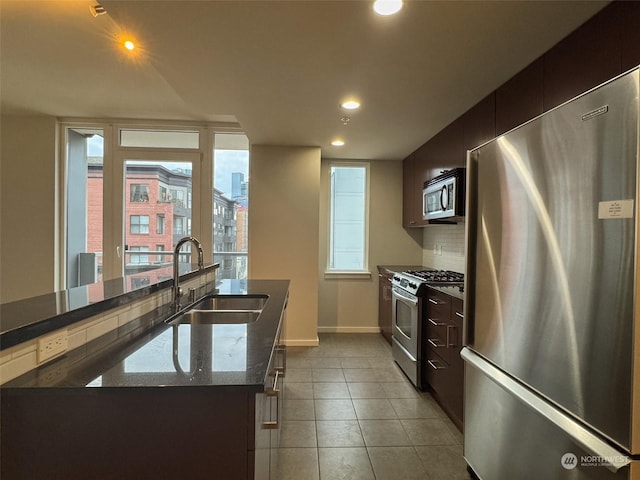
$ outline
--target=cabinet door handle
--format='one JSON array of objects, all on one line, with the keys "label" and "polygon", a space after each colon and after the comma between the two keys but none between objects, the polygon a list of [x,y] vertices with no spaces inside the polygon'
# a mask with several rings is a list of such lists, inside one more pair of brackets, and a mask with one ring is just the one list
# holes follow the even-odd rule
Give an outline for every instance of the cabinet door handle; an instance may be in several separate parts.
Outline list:
[{"label": "cabinet door handle", "polygon": [[464,318],[464,315],[461,313],[456,311],[455,313],[457,317],[458,316],[460,318]]},{"label": "cabinet door handle", "polygon": [[440,348],[444,346],[444,344],[438,340],[436,339],[429,339],[427,340],[429,344],[436,348]]},{"label": "cabinet door handle", "polygon": [[446,366],[442,365],[439,361],[435,360],[428,360],[427,362],[431,368],[432,367],[435,370],[446,369]]},{"label": "cabinet door handle", "polygon": [[452,347],[456,347],[457,345],[457,335],[455,335],[455,343],[452,343],[451,338],[452,337],[451,333],[450,333],[452,329],[457,329],[457,327],[453,325],[447,325],[446,330],[446,346],[447,348]]},{"label": "cabinet door handle", "polygon": [[278,382],[281,375],[281,374],[280,370],[276,369],[274,373],[274,380],[272,388],[269,388],[265,390],[265,394],[270,397],[277,397],[280,392],[279,388],[278,387]]},{"label": "cabinet door handle", "polygon": [[278,429],[280,421],[280,391],[278,385],[280,374],[280,370],[275,370],[274,380],[273,387],[265,391],[265,395],[271,399],[275,398],[276,406],[276,416],[275,420],[263,422],[262,427],[264,429]]},{"label": "cabinet door handle", "polygon": [[441,326],[446,325],[446,323],[438,322],[432,319],[433,318],[428,318],[428,321],[434,326]]},{"label": "cabinet door handle", "polygon": [[439,305],[439,302],[431,298],[428,298],[428,302],[435,305]]},{"label": "cabinet door handle", "polygon": [[276,372],[280,374],[281,377],[285,377],[286,369],[286,346],[284,345],[276,345],[275,350],[276,354],[281,354],[282,356],[282,366],[280,366],[276,367]]}]

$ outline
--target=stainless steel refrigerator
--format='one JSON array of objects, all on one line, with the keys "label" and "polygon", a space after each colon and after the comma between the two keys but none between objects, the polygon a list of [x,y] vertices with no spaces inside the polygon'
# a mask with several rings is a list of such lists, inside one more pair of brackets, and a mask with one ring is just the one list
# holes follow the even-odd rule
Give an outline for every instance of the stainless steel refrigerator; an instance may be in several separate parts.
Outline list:
[{"label": "stainless steel refrigerator", "polygon": [[638,155],[639,71],[635,70],[602,85],[469,152],[467,175],[467,262],[465,314],[465,379],[464,456],[469,466],[482,480],[640,479],[640,317],[638,264]]}]

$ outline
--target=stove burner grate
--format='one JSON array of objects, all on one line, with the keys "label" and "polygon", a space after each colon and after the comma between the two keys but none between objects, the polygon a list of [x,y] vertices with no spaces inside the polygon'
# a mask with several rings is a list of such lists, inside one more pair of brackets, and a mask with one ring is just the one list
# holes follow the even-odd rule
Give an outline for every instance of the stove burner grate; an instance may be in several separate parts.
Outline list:
[{"label": "stove burner grate", "polygon": [[464,274],[452,271],[444,270],[424,270],[422,271],[408,271],[404,272],[426,282],[449,283],[464,283]]}]

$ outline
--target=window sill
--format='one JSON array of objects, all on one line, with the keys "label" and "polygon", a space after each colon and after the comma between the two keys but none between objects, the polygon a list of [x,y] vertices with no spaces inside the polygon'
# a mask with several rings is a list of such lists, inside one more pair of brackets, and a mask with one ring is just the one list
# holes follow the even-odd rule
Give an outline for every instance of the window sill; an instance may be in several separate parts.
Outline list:
[{"label": "window sill", "polygon": [[370,271],[325,271],[324,275],[324,279],[356,279],[358,280],[371,279],[372,276]]}]

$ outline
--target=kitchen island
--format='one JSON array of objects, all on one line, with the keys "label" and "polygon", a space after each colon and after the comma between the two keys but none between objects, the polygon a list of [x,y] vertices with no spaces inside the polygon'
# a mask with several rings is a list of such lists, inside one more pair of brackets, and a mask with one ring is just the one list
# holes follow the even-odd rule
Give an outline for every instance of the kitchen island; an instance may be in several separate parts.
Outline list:
[{"label": "kitchen island", "polygon": [[2,467],[0,475],[3,479],[80,478],[208,478],[235,479],[272,478],[277,456],[278,429],[282,407],[279,381],[284,369],[281,341],[290,282],[282,280],[223,280],[216,288],[216,295],[265,295],[268,299],[256,321],[242,324],[206,325],[174,324],[158,321],[157,312],[146,314],[131,333],[116,332],[99,338],[53,362],[2,385],[1,397]]}]

